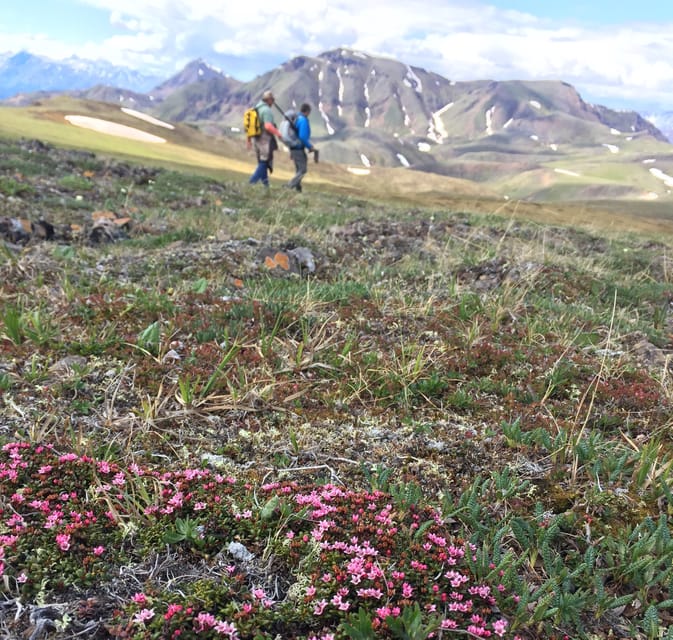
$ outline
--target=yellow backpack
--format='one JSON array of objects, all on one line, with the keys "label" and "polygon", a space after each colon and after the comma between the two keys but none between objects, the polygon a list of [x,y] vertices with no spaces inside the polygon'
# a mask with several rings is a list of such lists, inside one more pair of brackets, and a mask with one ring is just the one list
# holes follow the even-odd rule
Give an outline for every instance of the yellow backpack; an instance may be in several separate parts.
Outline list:
[{"label": "yellow backpack", "polygon": [[254,106],[245,110],[243,121],[245,134],[246,133],[247,138],[260,136],[262,132],[261,123],[257,109]]}]

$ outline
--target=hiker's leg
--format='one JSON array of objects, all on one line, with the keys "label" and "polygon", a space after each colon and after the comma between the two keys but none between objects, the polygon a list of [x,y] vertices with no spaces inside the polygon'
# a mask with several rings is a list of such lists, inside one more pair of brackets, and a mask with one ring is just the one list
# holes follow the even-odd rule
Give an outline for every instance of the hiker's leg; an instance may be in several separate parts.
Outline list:
[{"label": "hiker's leg", "polygon": [[268,166],[267,161],[260,160],[255,171],[249,180],[250,184],[253,184],[260,181],[266,186],[268,186]]},{"label": "hiker's leg", "polygon": [[293,149],[291,152],[291,156],[295,164],[296,173],[295,174],[288,184],[289,187],[294,189],[301,190],[301,182],[307,171],[307,155],[303,148],[297,150]]}]

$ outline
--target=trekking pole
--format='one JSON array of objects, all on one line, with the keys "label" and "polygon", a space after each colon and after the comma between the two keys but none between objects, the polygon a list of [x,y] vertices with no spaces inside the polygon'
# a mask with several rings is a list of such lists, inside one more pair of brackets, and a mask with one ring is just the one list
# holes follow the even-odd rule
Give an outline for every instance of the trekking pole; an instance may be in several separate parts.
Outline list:
[{"label": "trekking pole", "polygon": [[274,106],[280,111],[283,116],[290,124],[290,125],[295,132],[297,132],[297,129],[295,124],[286,114],[286,112],[274,101]]}]

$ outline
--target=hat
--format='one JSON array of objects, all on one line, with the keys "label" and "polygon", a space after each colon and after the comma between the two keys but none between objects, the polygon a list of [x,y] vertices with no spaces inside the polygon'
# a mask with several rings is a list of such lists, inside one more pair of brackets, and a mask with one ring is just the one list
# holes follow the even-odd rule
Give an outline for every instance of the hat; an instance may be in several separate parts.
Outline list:
[{"label": "hat", "polygon": [[267,90],[263,93],[262,98],[262,100],[271,99],[275,99],[271,90]]}]

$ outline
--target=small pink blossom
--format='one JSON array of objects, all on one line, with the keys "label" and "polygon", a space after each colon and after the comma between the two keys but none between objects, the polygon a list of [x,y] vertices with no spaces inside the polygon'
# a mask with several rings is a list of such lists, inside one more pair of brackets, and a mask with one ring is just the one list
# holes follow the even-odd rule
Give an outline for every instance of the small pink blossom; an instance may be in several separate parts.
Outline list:
[{"label": "small pink blossom", "polygon": [[239,638],[237,630],[235,624],[224,621],[219,621],[215,624],[214,629],[218,634],[223,635],[227,635],[230,640],[236,640]]},{"label": "small pink blossom", "polygon": [[153,609],[144,608],[136,613],[133,618],[133,621],[137,624],[144,625],[146,621],[150,620],[154,617],[155,613]]},{"label": "small pink blossom", "polygon": [[494,632],[497,636],[502,637],[505,635],[505,631],[508,624],[507,620],[503,619],[499,619],[493,623],[493,628]]},{"label": "small pink blossom", "polygon": [[314,615],[321,615],[327,605],[328,604],[326,600],[323,599],[321,600],[315,604],[314,609],[313,611]]},{"label": "small pink blossom", "polygon": [[63,551],[67,551],[70,547],[70,538],[71,538],[70,534],[64,534],[57,534],[56,539],[56,543],[59,548]]},{"label": "small pink blossom", "polygon": [[216,623],[216,619],[212,614],[204,612],[200,612],[196,617],[194,621],[194,626],[196,631],[199,632],[214,627]]},{"label": "small pink blossom", "polygon": [[96,556],[102,556],[105,551],[105,547],[103,546],[98,546],[93,548],[92,553]]}]

